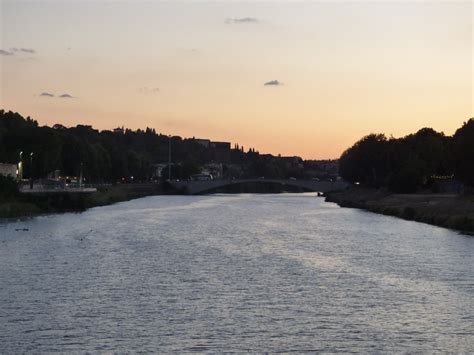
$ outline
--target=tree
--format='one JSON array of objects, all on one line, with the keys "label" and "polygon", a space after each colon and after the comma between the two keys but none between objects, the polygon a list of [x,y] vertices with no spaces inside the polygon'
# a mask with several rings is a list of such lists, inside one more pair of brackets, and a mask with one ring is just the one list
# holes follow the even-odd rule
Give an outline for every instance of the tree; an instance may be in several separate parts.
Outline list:
[{"label": "tree", "polygon": [[357,142],[350,148],[345,151],[341,156],[340,161],[340,175],[346,180],[353,183],[358,182],[374,187],[380,187],[384,183],[389,171],[388,166],[388,154],[389,142],[384,134],[370,134]]},{"label": "tree", "polygon": [[453,137],[453,150],[454,170],[457,177],[470,186],[474,186],[474,118],[471,118],[469,121],[464,123],[463,126],[456,131]]}]

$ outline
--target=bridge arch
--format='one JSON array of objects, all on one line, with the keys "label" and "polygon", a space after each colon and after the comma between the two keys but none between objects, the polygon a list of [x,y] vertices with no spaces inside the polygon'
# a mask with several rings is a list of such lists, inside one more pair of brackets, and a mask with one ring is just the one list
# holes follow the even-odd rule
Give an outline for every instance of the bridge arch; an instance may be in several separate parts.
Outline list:
[{"label": "bridge arch", "polygon": [[323,192],[335,191],[344,189],[349,185],[345,182],[341,181],[332,182],[326,181],[283,179],[215,179],[217,180],[199,181],[171,181],[170,184],[175,188],[189,195],[210,193],[220,188],[240,184],[256,183],[271,184],[275,184],[293,187],[307,191],[318,192]]}]

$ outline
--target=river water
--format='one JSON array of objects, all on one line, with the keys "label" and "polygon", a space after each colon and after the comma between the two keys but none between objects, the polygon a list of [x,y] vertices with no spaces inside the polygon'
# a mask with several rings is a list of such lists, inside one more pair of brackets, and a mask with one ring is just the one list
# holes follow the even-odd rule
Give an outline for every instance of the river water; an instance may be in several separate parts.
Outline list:
[{"label": "river water", "polygon": [[311,194],[245,195],[155,196],[88,210],[83,213],[42,216],[22,221],[0,223],[0,353],[89,351],[200,352],[243,351],[327,351],[331,352],[432,351],[473,352],[474,348],[474,238],[441,228],[337,206]]}]

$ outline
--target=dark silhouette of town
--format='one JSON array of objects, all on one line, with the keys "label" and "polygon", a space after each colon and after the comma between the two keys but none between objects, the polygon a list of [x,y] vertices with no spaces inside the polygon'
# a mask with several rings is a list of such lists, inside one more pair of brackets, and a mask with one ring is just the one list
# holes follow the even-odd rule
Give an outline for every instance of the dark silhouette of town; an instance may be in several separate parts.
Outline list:
[{"label": "dark silhouette of town", "polygon": [[253,148],[248,148],[227,142],[215,142],[208,139],[184,138],[157,133],[153,128],[133,130],[125,128],[99,131],[90,126],[80,125],[68,128],[58,123],[52,127],[44,126],[40,127],[36,121],[28,117],[24,119],[19,113],[0,111],[0,162],[4,163],[17,164],[21,158],[23,166],[23,179],[38,178],[77,177],[81,173],[86,181],[92,183],[120,183],[143,182],[211,177],[216,178],[236,179],[262,177],[277,179],[315,179],[327,181],[334,180],[338,175],[337,160],[305,160],[296,156],[276,156],[269,154],[261,154]]},{"label": "dark silhouette of town", "polygon": [[371,134],[361,139],[343,153],[339,160],[304,160],[297,156],[276,156],[269,154],[261,154],[253,148],[246,148],[226,142],[215,142],[208,139],[184,138],[157,133],[153,128],[133,130],[125,128],[99,131],[88,125],[79,125],[69,128],[57,123],[52,127],[38,125],[37,121],[14,112],[0,110],[0,163],[22,164],[21,178],[32,179],[82,176],[88,183],[124,183],[211,178],[232,179],[265,178],[270,179],[312,179],[320,181],[333,181],[341,179],[354,184],[378,188],[385,188],[393,192],[410,193],[428,189],[433,192],[443,189],[458,193],[474,186],[474,118],[468,121],[450,137],[429,128],[423,128],[416,133],[400,138],[387,137],[382,134]]}]

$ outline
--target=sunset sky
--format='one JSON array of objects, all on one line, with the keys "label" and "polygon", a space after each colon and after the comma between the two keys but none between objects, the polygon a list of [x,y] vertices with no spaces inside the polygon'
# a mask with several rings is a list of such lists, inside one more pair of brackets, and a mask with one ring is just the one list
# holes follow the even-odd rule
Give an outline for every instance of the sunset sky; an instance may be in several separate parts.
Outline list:
[{"label": "sunset sky", "polygon": [[0,0],[0,108],[15,111],[49,125],[60,123],[64,125],[89,124],[102,130],[123,126],[135,129],[149,126],[161,133],[231,142],[272,154],[299,155],[305,158],[337,158],[343,150],[367,133],[378,132],[399,137],[428,126],[450,135],[473,115],[473,1],[329,1],[307,2],[285,1],[250,2],[220,1],[18,1]]}]

